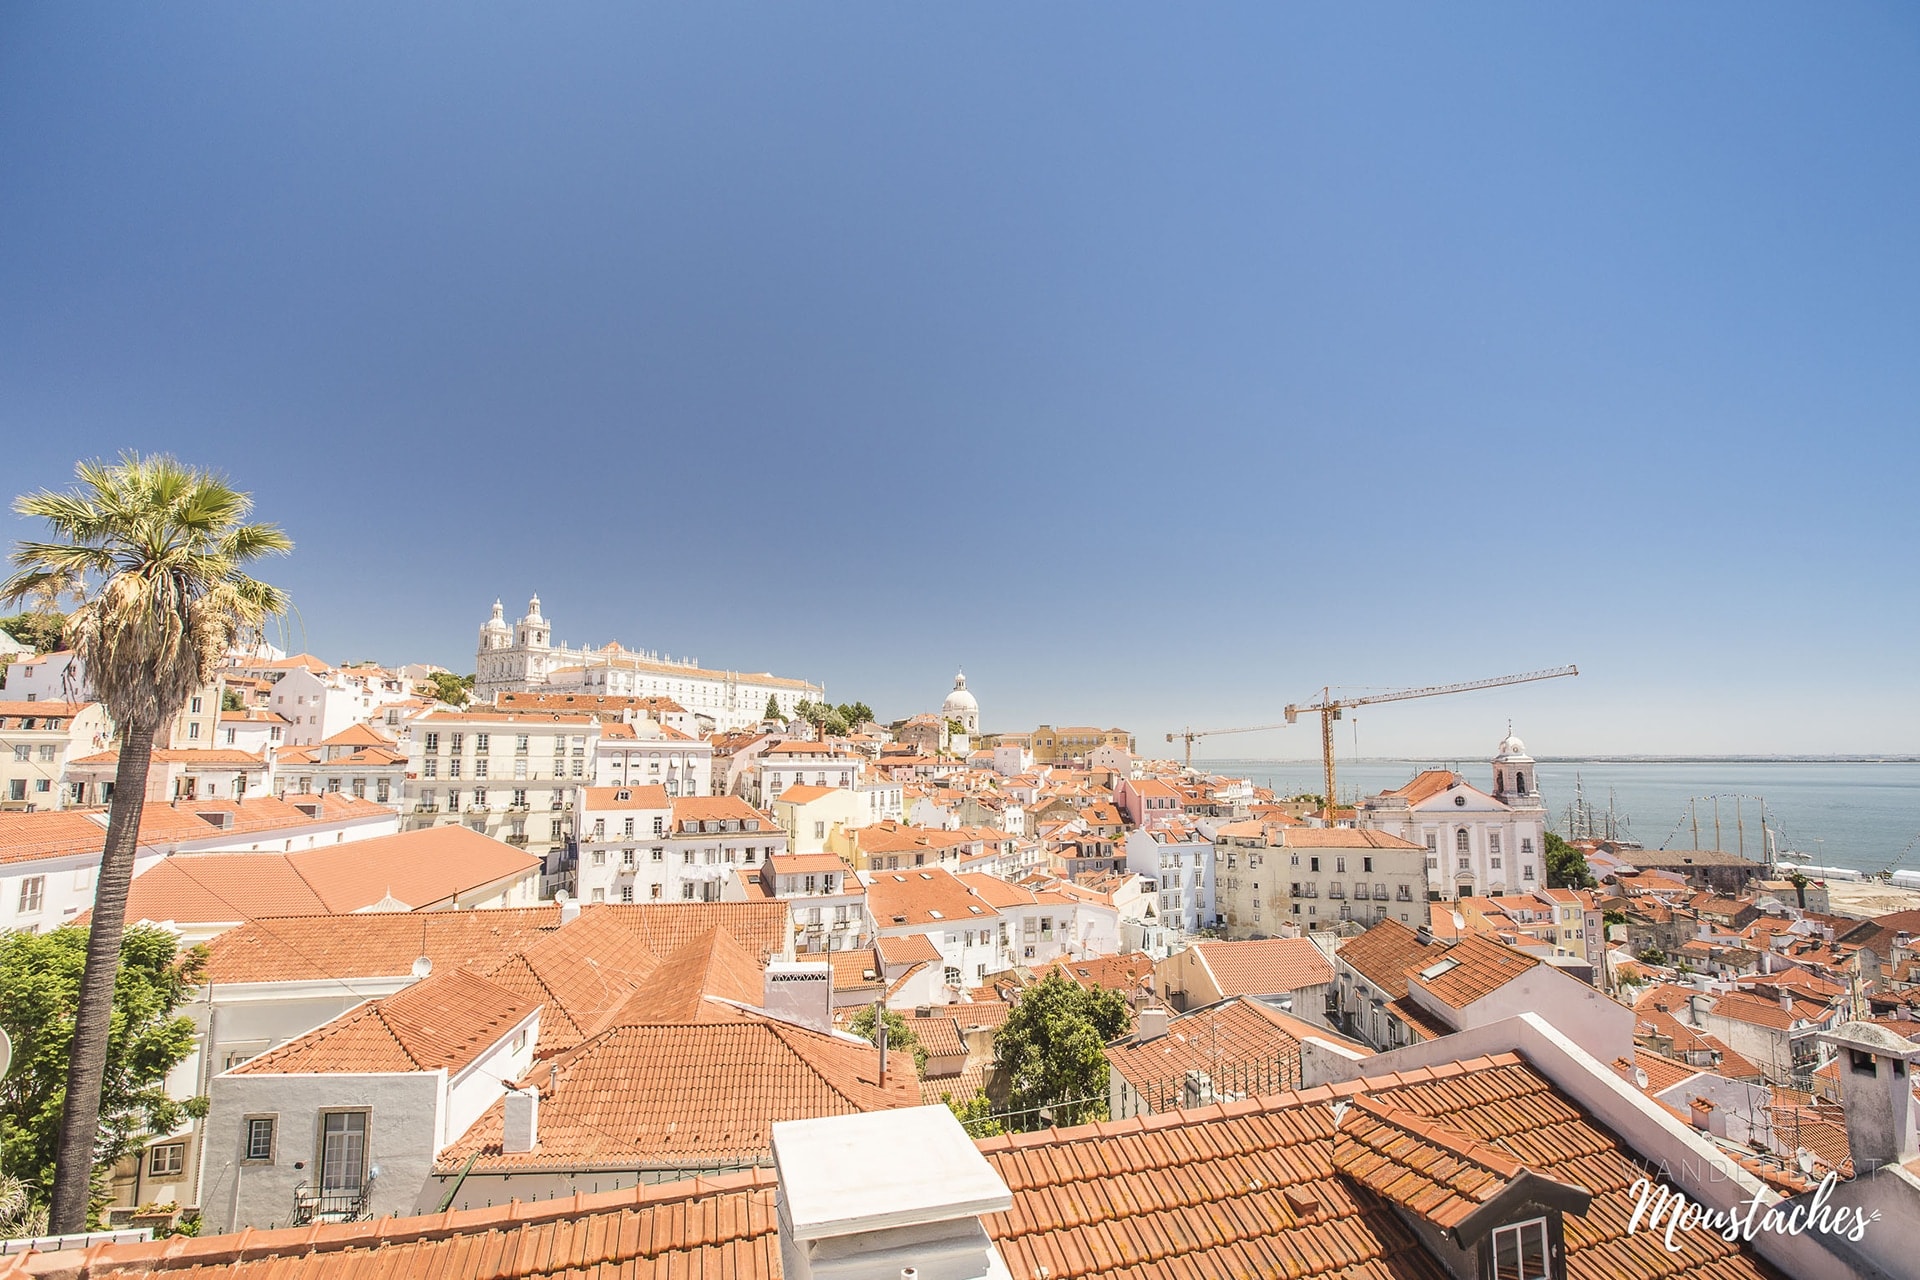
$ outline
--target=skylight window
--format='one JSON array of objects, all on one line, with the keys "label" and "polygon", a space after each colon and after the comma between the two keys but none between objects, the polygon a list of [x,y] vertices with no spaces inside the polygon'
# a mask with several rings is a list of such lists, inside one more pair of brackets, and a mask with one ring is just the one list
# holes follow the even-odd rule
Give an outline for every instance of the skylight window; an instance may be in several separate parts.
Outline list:
[{"label": "skylight window", "polygon": [[1458,967],[1460,962],[1453,958],[1449,957],[1438,962],[1421,971],[1422,980],[1430,981]]}]

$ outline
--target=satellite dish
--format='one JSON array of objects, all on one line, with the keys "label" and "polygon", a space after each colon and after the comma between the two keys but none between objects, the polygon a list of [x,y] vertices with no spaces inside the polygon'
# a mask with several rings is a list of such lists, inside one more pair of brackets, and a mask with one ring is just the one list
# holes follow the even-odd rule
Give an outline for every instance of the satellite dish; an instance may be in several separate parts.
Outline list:
[{"label": "satellite dish", "polygon": [[12,1055],[12,1048],[10,1040],[4,1029],[0,1029],[0,1077],[4,1077],[9,1069]]},{"label": "satellite dish", "polygon": [[431,972],[433,962],[429,956],[421,955],[413,963],[411,969],[412,975],[417,979],[423,979]]}]

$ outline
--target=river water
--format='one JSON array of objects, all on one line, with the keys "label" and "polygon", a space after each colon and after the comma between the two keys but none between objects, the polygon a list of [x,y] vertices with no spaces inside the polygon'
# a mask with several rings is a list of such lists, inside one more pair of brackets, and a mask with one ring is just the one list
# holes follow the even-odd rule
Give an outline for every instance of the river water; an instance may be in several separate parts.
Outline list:
[{"label": "river water", "polygon": [[[1659,761],[1655,762],[1541,760],[1535,767],[1554,830],[1565,834],[1577,778],[1597,819],[1606,815],[1610,795],[1620,834],[1649,848],[1715,848],[1713,795],[1720,795],[1718,847],[1734,853],[1742,850],[1741,818],[1744,822],[1744,853],[1757,860],[1761,855],[1759,798],[1765,799],[1767,821],[1780,857],[1794,850],[1807,862],[1873,872],[1898,862],[1898,869],[1920,872],[1920,762]],[[1398,787],[1424,768],[1451,768],[1485,791],[1491,789],[1491,764],[1486,761],[1362,760],[1338,765],[1337,786],[1343,804],[1358,794]],[[1222,759],[1196,762],[1196,767],[1250,779],[1283,795],[1322,791],[1321,762]]]}]

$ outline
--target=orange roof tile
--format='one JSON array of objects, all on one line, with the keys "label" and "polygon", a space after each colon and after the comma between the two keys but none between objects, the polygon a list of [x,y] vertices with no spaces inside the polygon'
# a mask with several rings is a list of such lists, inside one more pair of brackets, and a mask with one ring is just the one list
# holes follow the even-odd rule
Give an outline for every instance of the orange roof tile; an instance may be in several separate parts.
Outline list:
[{"label": "orange roof tile", "polygon": [[1425,967],[1441,957],[1447,948],[1434,941],[1422,941],[1416,931],[1397,921],[1388,919],[1375,925],[1336,948],[1337,956],[1387,994],[1391,1000],[1407,995],[1406,971]]},{"label": "orange roof tile", "polygon": [[1332,982],[1333,968],[1313,942],[1302,937],[1231,942],[1206,941],[1194,943],[1223,997],[1283,992]]},{"label": "orange roof tile", "polygon": [[459,825],[446,826],[287,853],[193,853],[164,858],[131,882],[126,910],[129,921],[228,922],[264,917],[357,912],[392,897],[414,909],[443,902],[459,892],[537,870],[541,859]]},{"label": "orange roof tile", "polygon": [[1406,976],[1433,996],[1455,1009],[1464,1008],[1501,987],[1542,962],[1537,958],[1478,935],[1468,935],[1450,947],[1444,955],[1424,968],[1409,971]]},{"label": "orange roof tile", "polygon": [[232,1068],[232,1074],[381,1073],[444,1069],[454,1074],[470,1065],[536,1009],[539,1005],[467,969],[454,969],[425,979],[392,996],[363,1005],[312,1031]]},{"label": "orange roof tile", "polygon": [[1180,1109],[1188,1071],[1207,1074],[1218,1095],[1246,1096],[1288,1091],[1300,1087],[1299,1041],[1310,1034],[1331,1041],[1340,1037],[1285,1015],[1250,997],[1239,997],[1171,1019],[1166,1034],[1146,1040],[1135,1038],[1107,1046],[1105,1052],[1111,1066],[1143,1099],[1149,1110],[1160,1112]]},{"label": "orange roof tile", "polygon": [[879,1081],[879,1053],[873,1046],[747,1013],[720,1023],[613,1026],[528,1075],[541,1094],[537,1144],[527,1153],[501,1151],[505,1101],[497,1102],[439,1158],[438,1171],[454,1173],[475,1156],[477,1171],[665,1167],[724,1161],[765,1159],[771,1152],[771,1126],[779,1121],[921,1105],[919,1082],[909,1057],[893,1056],[885,1084]]},{"label": "orange roof tile", "polygon": [[37,812],[0,812],[0,865],[46,858],[101,854],[105,846],[105,810],[66,810]]}]

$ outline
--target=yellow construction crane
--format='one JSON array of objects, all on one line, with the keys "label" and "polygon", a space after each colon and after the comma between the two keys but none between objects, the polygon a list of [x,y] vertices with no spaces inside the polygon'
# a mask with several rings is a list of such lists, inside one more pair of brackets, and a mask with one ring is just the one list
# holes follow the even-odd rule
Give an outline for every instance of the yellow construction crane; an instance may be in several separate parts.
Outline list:
[{"label": "yellow construction crane", "polygon": [[1285,723],[1292,725],[1301,712],[1317,712],[1320,716],[1325,781],[1324,814],[1327,821],[1332,823],[1335,804],[1335,762],[1333,722],[1342,718],[1344,709],[1373,704],[1450,694],[1555,678],[1578,675],[1577,666],[1570,666],[1446,685],[1414,688],[1350,698],[1334,698],[1331,687],[1323,688],[1320,700],[1310,705],[1289,705],[1284,709]]},{"label": "yellow construction crane", "polygon": [[1193,744],[1198,739],[1210,736],[1245,733],[1284,728],[1293,723],[1292,717],[1283,723],[1235,728],[1193,730],[1189,728],[1175,733],[1168,733],[1165,739],[1170,743],[1182,738],[1185,742],[1185,765],[1191,767]]}]

